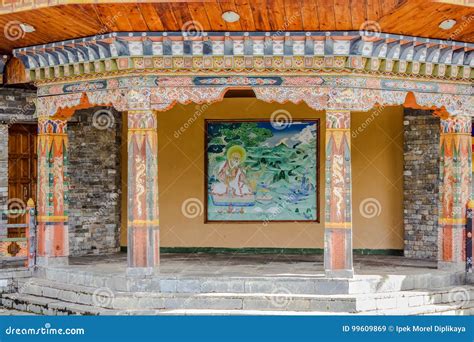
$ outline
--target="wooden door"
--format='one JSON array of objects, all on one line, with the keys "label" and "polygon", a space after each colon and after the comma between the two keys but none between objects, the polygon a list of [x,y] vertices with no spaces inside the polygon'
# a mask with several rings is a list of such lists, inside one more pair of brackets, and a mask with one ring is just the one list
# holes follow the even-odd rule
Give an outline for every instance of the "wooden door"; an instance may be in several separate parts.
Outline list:
[{"label": "wooden door", "polygon": [[[10,127],[8,144],[9,146],[8,167],[9,171],[8,178],[8,184],[9,200],[8,198],[9,209],[24,209],[29,198],[36,200],[37,162],[37,125],[15,124]],[[25,237],[25,228],[10,228],[8,232],[8,237]],[[8,219],[8,223],[24,223],[25,219],[24,215],[9,215]]]}]

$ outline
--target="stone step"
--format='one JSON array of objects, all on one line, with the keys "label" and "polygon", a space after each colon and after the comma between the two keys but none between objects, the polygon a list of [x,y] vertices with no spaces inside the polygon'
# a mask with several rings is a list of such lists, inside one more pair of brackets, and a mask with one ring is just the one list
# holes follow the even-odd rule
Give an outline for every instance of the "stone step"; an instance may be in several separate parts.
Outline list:
[{"label": "stone step", "polygon": [[28,278],[32,276],[32,271],[26,268],[10,268],[6,269],[0,269],[0,293],[11,293],[14,289],[14,279]]},{"label": "stone step", "polygon": [[[253,310],[245,309],[241,310],[223,309],[170,309],[152,310],[140,309],[118,310],[108,310],[85,305],[80,305],[67,302],[48,300],[37,296],[16,294],[3,295],[0,299],[0,315],[20,315],[36,314],[47,315],[207,315],[255,315],[260,316],[267,315],[278,316],[282,315],[301,316],[334,315],[349,315],[354,314],[349,312],[305,311],[271,310]],[[474,301],[470,301],[464,308],[460,308],[459,305],[428,305],[423,307],[404,309],[394,309],[375,311],[368,313],[364,312],[356,313],[356,315],[365,315],[369,314],[386,315],[472,315],[474,312]]]},{"label": "stone step", "polygon": [[42,297],[26,294],[14,293],[12,294],[2,294],[0,297],[0,302],[2,307],[9,310],[14,310],[42,315],[112,315],[116,313],[114,310],[110,310],[87,305],[83,305],[75,303],[61,301],[49,298]]},{"label": "stone step", "polygon": [[179,309],[183,308],[204,309],[212,309],[247,310],[251,309],[268,310],[322,311],[356,311],[356,297],[340,295],[333,296],[290,294],[286,292],[269,294],[259,293],[153,293],[146,292],[134,293],[112,291],[106,288],[97,288],[65,284],[33,278],[27,281],[22,280],[18,281],[18,293],[85,305],[92,305],[109,309],[123,310],[140,308],[147,309]]},{"label": "stone step", "polygon": [[0,307],[0,316],[28,316],[35,315],[34,313],[22,311],[11,309],[7,309],[1,306]]},{"label": "stone step", "polygon": [[20,268],[12,268],[0,269],[0,279],[7,279],[31,277],[33,272],[30,269],[22,267]]},{"label": "stone step", "polygon": [[30,280],[18,280],[18,290],[20,294],[30,295],[83,305],[90,305],[115,310],[142,309],[183,309],[248,310],[307,311],[336,312],[348,312],[353,313],[397,309],[407,309],[437,304],[443,304],[458,301],[468,302],[470,298],[474,298],[474,286],[452,287],[427,291],[404,291],[385,293],[350,295],[318,295],[296,294],[284,291],[269,294],[265,293],[158,293],[142,292],[134,293],[115,291],[105,288],[98,288],[66,284],[32,277]]},{"label": "stone step", "polygon": [[465,284],[465,272],[453,273],[434,270],[428,273],[419,274],[415,273],[403,275],[358,275],[351,279],[326,278],[317,276],[249,276],[245,277],[239,276],[174,276],[167,274],[159,274],[153,277],[145,279],[126,278],[125,273],[99,273],[87,270],[68,268],[44,268],[39,270],[37,276],[54,281],[58,281],[66,284],[109,288],[113,291],[133,292],[206,293],[214,292],[225,293],[266,293],[270,294],[284,289],[292,293],[328,295],[341,294],[362,294],[392,292],[421,289],[443,288],[458,285]]},{"label": "stone step", "polygon": [[[423,307],[404,309],[405,310],[394,309],[377,311],[353,313],[347,312],[333,312],[311,311],[301,312],[303,311],[263,310],[222,310],[200,309],[183,309],[161,310],[158,314],[169,315],[250,315],[254,316],[273,315],[308,316],[313,316],[324,315],[324,316],[345,315],[400,315],[404,316],[409,315],[474,315],[474,301],[470,301],[466,307],[461,308],[457,305],[428,305]],[[148,315],[153,314],[153,311],[139,310],[127,310],[119,312],[120,315]]]}]

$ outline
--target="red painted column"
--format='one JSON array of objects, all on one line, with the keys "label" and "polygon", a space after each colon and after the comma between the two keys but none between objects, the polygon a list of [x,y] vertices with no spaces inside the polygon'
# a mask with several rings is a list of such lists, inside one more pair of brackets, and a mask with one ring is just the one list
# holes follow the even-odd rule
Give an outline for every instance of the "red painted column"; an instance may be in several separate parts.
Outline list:
[{"label": "red painted column", "polygon": [[324,260],[324,264],[326,276],[331,277],[353,277],[352,234],[352,201],[351,192],[352,188],[351,175],[351,156],[350,111],[345,110],[337,111],[332,111],[328,110],[326,113],[326,147],[325,170],[325,234],[324,247],[325,251]]},{"label": "red painted column", "polygon": [[66,120],[45,118],[40,117],[38,121],[38,179],[37,202],[38,206],[37,229],[37,264],[41,266],[46,266],[63,265],[68,263],[69,250],[68,229],[67,199],[68,183],[66,170],[67,160],[67,130]]},{"label": "red painted column", "polygon": [[466,261],[465,244],[466,240],[465,231],[467,205],[471,195],[472,167],[471,118],[466,116],[458,116],[440,120],[440,185],[439,189],[440,197],[438,243],[438,268],[461,271],[465,271]]},{"label": "red painted column", "polygon": [[156,114],[152,111],[128,111],[128,193],[128,273],[135,275],[144,275],[151,274],[154,268],[159,266],[159,224],[158,201],[158,162],[157,157],[158,143]]}]

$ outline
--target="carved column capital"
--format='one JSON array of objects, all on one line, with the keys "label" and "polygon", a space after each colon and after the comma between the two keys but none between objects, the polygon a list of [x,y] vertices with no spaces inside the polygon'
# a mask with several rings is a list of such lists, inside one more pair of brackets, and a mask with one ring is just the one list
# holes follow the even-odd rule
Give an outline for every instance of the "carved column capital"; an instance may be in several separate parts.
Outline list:
[{"label": "carved column capital", "polygon": [[447,118],[442,118],[440,121],[440,132],[443,136],[443,134],[466,134],[471,135],[472,125],[472,118],[469,116],[459,116],[451,116]]}]

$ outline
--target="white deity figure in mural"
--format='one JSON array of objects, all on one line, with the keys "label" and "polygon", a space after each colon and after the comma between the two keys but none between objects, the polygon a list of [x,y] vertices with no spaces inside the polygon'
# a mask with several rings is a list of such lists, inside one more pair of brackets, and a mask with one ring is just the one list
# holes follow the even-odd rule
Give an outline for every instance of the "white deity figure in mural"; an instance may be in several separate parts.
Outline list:
[{"label": "white deity figure in mural", "polygon": [[246,156],[246,151],[242,146],[234,145],[227,150],[226,159],[219,167],[217,171],[216,177],[219,182],[214,184],[211,189],[211,193],[212,199],[215,205],[228,206],[249,206],[255,204],[255,196],[247,180],[243,166]]}]

